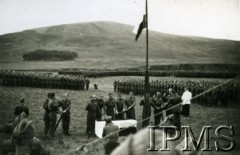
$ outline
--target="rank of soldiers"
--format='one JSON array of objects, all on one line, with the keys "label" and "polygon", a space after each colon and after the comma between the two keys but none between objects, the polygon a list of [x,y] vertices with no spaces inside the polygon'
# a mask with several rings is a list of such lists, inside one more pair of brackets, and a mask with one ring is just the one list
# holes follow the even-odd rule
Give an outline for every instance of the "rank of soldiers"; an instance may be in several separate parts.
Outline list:
[{"label": "rank of soldiers", "polygon": [[[150,70],[149,73],[150,76],[165,77],[175,77],[202,78],[219,78],[224,79],[229,78],[233,78],[239,75],[239,71],[235,72],[210,71],[206,71],[184,70],[173,70],[175,71],[169,70]],[[144,76],[146,72],[142,71],[82,71],[84,72],[76,71],[60,71],[59,74],[75,75],[79,75],[80,74],[85,75],[89,77],[95,77],[95,78],[99,77],[118,76]]]},{"label": "rank of soldiers", "polygon": [[88,90],[90,82],[89,79],[80,75],[61,75],[49,73],[26,72],[12,71],[0,71],[0,85],[4,86],[21,87],[28,87],[49,88],[65,89],[76,90]]},{"label": "rank of soldiers", "polygon": [[[151,96],[157,92],[161,92],[163,95],[169,88],[173,88],[180,95],[184,92],[184,88],[187,86],[194,96],[198,95],[208,90],[213,88],[218,85],[222,84],[227,81],[225,80],[200,80],[194,79],[190,80],[178,79],[168,78],[170,79],[164,79],[151,81],[149,87]],[[226,107],[228,103],[232,101],[236,101],[238,97],[240,85],[240,80],[238,79],[231,82],[205,94],[200,96],[193,100],[193,102],[200,104],[207,105],[216,105],[220,104]],[[114,91],[120,93],[127,93],[132,90],[134,94],[139,95],[143,95],[144,93],[144,80],[140,79],[131,79],[129,80],[115,80],[113,84],[114,88]]]}]

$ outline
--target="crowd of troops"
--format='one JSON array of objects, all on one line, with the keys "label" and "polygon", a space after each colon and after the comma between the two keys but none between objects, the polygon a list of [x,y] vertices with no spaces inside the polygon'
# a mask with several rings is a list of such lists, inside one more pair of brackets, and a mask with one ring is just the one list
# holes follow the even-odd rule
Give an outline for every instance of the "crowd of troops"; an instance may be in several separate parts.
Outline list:
[{"label": "crowd of troops", "polygon": [[[239,72],[222,72],[211,71],[185,70],[175,70],[171,71],[165,70],[150,70],[149,73],[150,76],[161,77],[178,77],[205,78],[223,78],[221,79],[233,78],[239,75]],[[96,77],[94,78],[100,77],[119,76],[144,76],[146,72],[142,71],[86,71],[81,72],[71,71],[61,71],[60,74],[77,75],[81,74],[90,77]]]},{"label": "crowd of troops", "polygon": [[[188,87],[190,92],[192,92],[193,96],[197,95],[200,96],[193,99],[193,102],[200,104],[206,105],[208,106],[222,104],[220,105],[227,106],[230,100],[231,101],[237,101],[240,86],[240,82],[239,79],[237,79],[210,91],[203,95],[200,95],[202,93],[226,82],[226,80],[187,80],[181,79],[183,80],[168,78],[170,79],[152,80],[150,83],[149,88],[151,96],[157,92],[161,92],[163,94],[168,91],[169,88],[173,88],[180,96],[184,92],[184,88]],[[143,95],[144,93],[144,80],[140,79],[132,79],[130,80],[115,80],[113,84],[114,88],[114,91],[120,93],[127,93],[132,90],[134,94],[139,95]]]},{"label": "crowd of troops", "polygon": [[90,82],[90,80],[86,77],[79,75],[78,76],[72,75],[63,75],[48,73],[29,72],[9,71],[0,71],[0,85],[4,86],[19,87],[27,87],[48,88],[64,89],[77,90],[88,90]]}]

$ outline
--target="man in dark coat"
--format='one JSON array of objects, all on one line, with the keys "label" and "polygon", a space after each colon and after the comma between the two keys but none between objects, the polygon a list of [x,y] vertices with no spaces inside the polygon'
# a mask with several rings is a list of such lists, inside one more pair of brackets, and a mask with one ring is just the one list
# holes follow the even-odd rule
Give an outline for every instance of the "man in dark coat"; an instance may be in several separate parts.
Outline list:
[{"label": "man in dark coat", "polygon": [[160,124],[160,121],[162,117],[162,114],[158,114],[161,113],[163,106],[164,103],[160,92],[157,92],[155,97],[154,97],[152,106],[154,110],[154,120],[155,124],[154,122],[155,126],[156,126]]},{"label": "man in dark coat", "polygon": [[62,118],[62,123],[63,133],[69,136],[70,136],[69,132],[70,120],[70,115],[71,101],[67,98],[69,97],[68,93],[65,93],[64,95],[64,99],[62,100],[60,106],[61,104],[62,112],[61,116]]},{"label": "man in dark coat", "polygon": [[49,116],[48,103],[51,96],[51,93],[48,93],[47,95],[47,99],[44,101],[43,106],[44,111],[45,110],[43,118],[44,122],[44,134],[47,136],[49,129],[50,119],[49,121]]},{"label": "man in dark coat", "polygon": [[105,109],[104,108],[105,104],[104,97],[102,94],[100,94],[98,99],[97,100],[97,107],[96,116],[96,120],[101,120],[103,115],[104,112],[105,114]]},{"label": "man in dark coat", "polygon": [[86,132],[88,136],[89,139],[91,136],[95,136],[95,122],[96,118],[97,104],[97,100],[95,95],[92,95],[91,98],[91,100],[87,105],[85,109],[86,110],[88,111],[87,116],[87,127]]},{"label": "man in dark coat", "polygon": [[122,98],[122,94],[118,94],[118,99],[116,101],[116,120],[124,120],[124,112],[123,114],[125,100]]},{"label": "man in dark coat", "polygon": [[59,109],[58,109],[60,105],[58,100],[55,97],[55,93],[48,93],[48,98],[44,103],[43,108],[45,109],[44,118],[45,126],[44,133],[47,134],[49,130],[49,132],[51,137],[55,137],[55,133],[57,118],[57,113]]},{"label": "man in dark coat", "polygon": [[[142,127],[144,128],[148,126],[149,124],[151,113],[151,104],[154,104],[152,103],[153,101],[151,97],[150,99],[150,94],[146,94],[146,99],[144,96],[142,99],[140,103],[140,106],[143,106],[142,117],[143,122],[142,123]],[[147,103],[146,101],[147,99]]]},{"label": "man in dark coat", "polygon": [[114,100],[113,95],[112,93],[109,93],[109,99],[106,101],[105,106],[106,110],[106,114],[107,116],[111,116],[113,120],[115,119],[115,115],[116,109],[115,107],[116,103],[115,98]]},{"label": "man in dark coat", "polygon": [[129,93],[129,99],[128,97],[125,101],[125,103],[127,110],[126,111],[126,115],[127,119],[135,119],[135,108],[136,100],[134,96],[133,97],[133,93],[131,90]]},{"label": "man in dark coat", "polygon": [[[181,107],[180,102],[181,104],[181,98],[174,90],[170,89],[168,97],[168,103],[165,108],[166,108],[166,109],[171,108],[172,109],[168,110],[167,111],[167,116],[164,121],[169,121],[172,125],[176,126],[179,131],[181,130],[181,120],[180,116],[181,112]],[[173,107],[174,105],[175,107],[173,108],[170,107]],[[175,105],[179,104],[178,105],[178,106]]]}]

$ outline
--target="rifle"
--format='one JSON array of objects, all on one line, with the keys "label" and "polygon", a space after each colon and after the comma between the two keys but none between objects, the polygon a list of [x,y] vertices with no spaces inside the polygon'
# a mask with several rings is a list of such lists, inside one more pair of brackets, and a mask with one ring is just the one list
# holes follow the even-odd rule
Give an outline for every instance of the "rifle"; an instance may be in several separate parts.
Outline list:
[{"label": "rifle", "polygon": [[[56,131],[59,124],[62,118],[63,114],[63,113],[59,115],[61,115],[55,127],[55,131]],[[67,109],[64,110],[66,111],[70,109],[70,105]]]}]

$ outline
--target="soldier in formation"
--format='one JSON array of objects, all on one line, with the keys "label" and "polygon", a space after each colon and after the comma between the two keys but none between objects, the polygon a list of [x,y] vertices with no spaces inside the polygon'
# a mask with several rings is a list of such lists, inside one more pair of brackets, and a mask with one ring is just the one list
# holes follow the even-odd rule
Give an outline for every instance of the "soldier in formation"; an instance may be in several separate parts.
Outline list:
[{"label": "soldier in formation", "polygon": [[11,71],[0,71],[0,85],[4,86],[17,87],[28,87],[47,88],[65,89],[76,90],[84,90],[85,85],[85,81],[83,76],[79,75],[64,75],[48,73],[29,72]]},{"label": "soldier in formation", "polygon": [[[227,81],[223,80],[202,80],[194,79],[190,80],[180,79],[172,79],[168,78],[170,79],[152,80],[150,83],[150,92],[151,96],[157,92],[159,92],[163,94],[167,92],[169,88],[173,88],[180,96],[184,92],[184,88],[189,88],[189,90],[192,94],[192,96],[195,96],[200,94],[215,87],[215,86],[220,85]],[[240,81],[238,80],[234,80],[226,85],[222,86],[196,98],[194,98],[191,102],[208,106],[212,106],[217,105],[226,106],[229,104],[237,101],[240,88]],[[137,95],[143,95],[144,93],[144,80],[140,79],[132,79],[128,80],[124,79],[125,80],[119,81],[117,83],[117,92],[126,94],[130,91]]]}]

